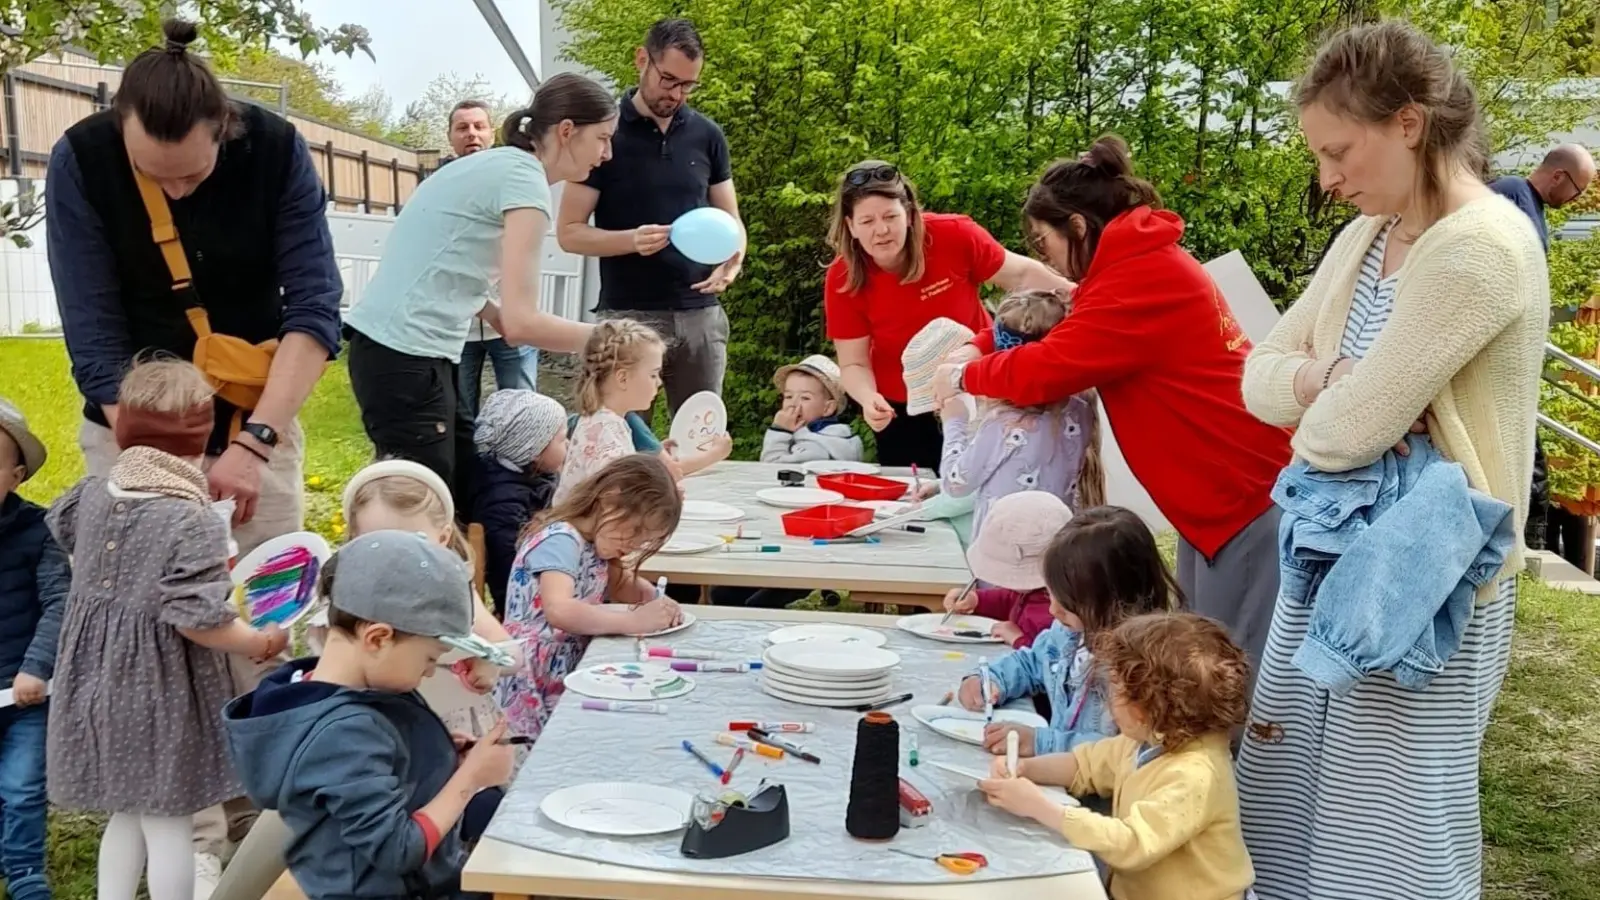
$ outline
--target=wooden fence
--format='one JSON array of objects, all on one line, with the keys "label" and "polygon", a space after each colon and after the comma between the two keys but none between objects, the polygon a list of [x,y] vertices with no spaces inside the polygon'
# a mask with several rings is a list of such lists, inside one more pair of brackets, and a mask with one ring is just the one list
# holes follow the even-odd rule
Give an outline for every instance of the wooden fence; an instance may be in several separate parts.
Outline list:
[{"label": "wooden fence", "polygon": [[[106,108],[120,80],[121,70],[70,54],[38,60],[0,75],[0,177],[43,179],[51,149],[67,128],[88,115]],[[305,139],[334,206],[342,210],[394,214],[409,197],[426,172],[416,151],[367,135],[289,111],[285,114]],[[260,100],[240,93],[238,99],[260,105]]]}]

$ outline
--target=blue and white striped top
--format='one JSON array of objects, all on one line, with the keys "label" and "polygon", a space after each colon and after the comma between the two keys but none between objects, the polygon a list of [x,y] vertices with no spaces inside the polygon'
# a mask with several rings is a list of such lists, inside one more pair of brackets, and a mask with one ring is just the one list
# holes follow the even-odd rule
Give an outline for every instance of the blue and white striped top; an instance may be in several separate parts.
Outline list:
[{"label": "blue and white striped top", "polygon": [[1395,293],[1396,276],[1381,277],[1387,242],[1396,220],[1390,220],[1373,241],[1364,257],[1353,295],[1351,308],[1344,329],[1339,350],[1340,356],[1361,360],[1387,323],[1392,312]]}]

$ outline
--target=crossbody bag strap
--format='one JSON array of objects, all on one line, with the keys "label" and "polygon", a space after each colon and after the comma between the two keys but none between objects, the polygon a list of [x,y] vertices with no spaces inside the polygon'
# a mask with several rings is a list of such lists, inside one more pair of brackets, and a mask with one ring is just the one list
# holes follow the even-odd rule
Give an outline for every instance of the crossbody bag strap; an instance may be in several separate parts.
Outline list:
[{"label": "crossbody bag strap", "polygon": [[204,338],[211,333],[209,317],[200,302],[192,280],[192,273],[165,194],[156,182],[133,165],[130,159],[130,167],[150,221],[153,240],[161,252],[172,279],[172,290],[181,296],[189,320],[198,338]]}]

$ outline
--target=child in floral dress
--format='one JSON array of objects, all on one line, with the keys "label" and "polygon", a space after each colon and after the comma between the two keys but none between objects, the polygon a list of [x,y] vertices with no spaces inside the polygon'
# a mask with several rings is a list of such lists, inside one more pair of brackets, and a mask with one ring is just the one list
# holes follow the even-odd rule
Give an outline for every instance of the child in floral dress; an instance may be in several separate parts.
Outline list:
[{"label": "child in floral dress", "polygon": [[[678,524],[682,506],[674,476],[658,456],[634,453],[615,460],[570,489],[564,500],[530,523],[514,561],[508,586],[505,628],[524,645],[523,666],[498,682],[494,693],[514,733],[537,737],[563,691],[563,677],[576,669],[593,635],[644,634],[670,627],[682,618],[677,604],[637,575],[637,568],[664,544]],[[602,605],[609,600],[622,605],[611,608]]]}]

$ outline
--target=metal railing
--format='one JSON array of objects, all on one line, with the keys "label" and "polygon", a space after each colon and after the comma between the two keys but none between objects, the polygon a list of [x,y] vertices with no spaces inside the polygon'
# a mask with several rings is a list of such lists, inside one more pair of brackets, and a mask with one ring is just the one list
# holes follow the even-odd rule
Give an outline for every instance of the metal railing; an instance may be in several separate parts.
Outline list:
[{"label": "metal railing", "polygon": [[[1553,418],[1541,411],[1537,416],[1538,424],[1600,457],[1600,444],[1578,432],[1569,425]],[[1545,356],[1600,384],[1600,370],[1594,364],[1571,355],[1552,344],[1545,343]],[[1543,375],[1544,381],[1565,394],[1599,411],[1600,401],[1571,387],[1546,371]]]}]

